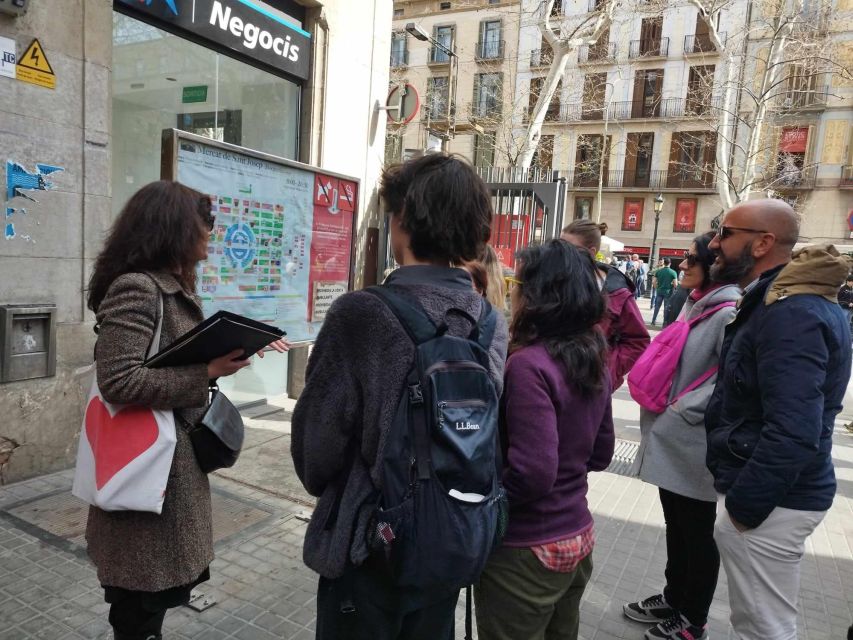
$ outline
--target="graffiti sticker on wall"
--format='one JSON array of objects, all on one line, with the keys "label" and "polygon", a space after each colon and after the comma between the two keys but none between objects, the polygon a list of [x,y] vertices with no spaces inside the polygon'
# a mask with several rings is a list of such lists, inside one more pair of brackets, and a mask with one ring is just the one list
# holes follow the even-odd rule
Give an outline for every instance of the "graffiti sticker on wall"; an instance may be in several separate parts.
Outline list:
[{"label": "graffiti sticker on wall", "polygon": [[18,235],[16,231],[14,217],[27,214],[27,209],[10,205],[13,198],[22,198],[38,204],[38,201],[32,192],[52,190],[55,184],[47,178],[52,174],[64,171],[63,167],[40,163],[36,163],[34,172],[28,171],[23,164],[10,160],[6,164],[6,195],[4,229],[4,238],[9,240],[19,237],[27,241],[33,241],[29,235]]}]

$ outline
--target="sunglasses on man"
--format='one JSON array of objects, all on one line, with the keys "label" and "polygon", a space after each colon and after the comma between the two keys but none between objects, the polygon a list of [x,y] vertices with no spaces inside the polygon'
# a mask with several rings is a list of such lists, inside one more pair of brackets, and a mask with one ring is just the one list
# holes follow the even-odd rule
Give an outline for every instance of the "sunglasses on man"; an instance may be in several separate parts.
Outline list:
[{"label": "sunglasses on man", "polygon": [[720,225],[717,230],[716,235],[722,240],[729,238],[737,232],[760,234],[768,233],[768,231],[749,228],[744,228]]}]

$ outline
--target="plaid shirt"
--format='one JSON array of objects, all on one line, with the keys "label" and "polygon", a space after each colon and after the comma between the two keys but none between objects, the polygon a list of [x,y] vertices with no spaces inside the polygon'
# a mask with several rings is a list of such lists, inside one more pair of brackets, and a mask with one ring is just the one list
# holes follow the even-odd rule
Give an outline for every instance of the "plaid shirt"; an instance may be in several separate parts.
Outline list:
[{"label": "plaid shirt", "polygon": [[554,572],[567,573],[574,571],[578,564],[593,551],[595,538],[594,529],[591,524],[588,529],[574,537],[538,546],[531,547],[531,549],[545,568]]}]

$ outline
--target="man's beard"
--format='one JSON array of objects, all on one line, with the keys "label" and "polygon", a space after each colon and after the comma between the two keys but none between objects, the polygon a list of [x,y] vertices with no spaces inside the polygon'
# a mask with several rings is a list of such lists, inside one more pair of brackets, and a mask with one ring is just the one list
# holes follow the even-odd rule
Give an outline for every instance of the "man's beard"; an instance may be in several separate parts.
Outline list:
[{"label": "man's beard", "polygon": [[751,272],[754,267],[756,262],[752,254],[752,243],[748,243],[742,250],[740,255],[734,260],[727,259],[720,251],[720,257],[723,263],[715,262],[710,269],[711,278],[718,283],[738,283]]}]

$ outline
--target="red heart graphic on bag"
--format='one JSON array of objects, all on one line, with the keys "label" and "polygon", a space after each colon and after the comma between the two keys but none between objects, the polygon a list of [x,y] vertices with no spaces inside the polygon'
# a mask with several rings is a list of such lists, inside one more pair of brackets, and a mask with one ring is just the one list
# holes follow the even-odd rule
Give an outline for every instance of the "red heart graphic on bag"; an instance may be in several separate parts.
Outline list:
[{"label": "red heart graphic on bag", "polygon": [[100,490],[114,475],[147,450],[158,440],[159,428],[153,412],[150,408],[132,406],[124,408],[113,417],[100,398],[96,396],[90,400],[86,413],[86,435],[94,454],[96,486]]}]

